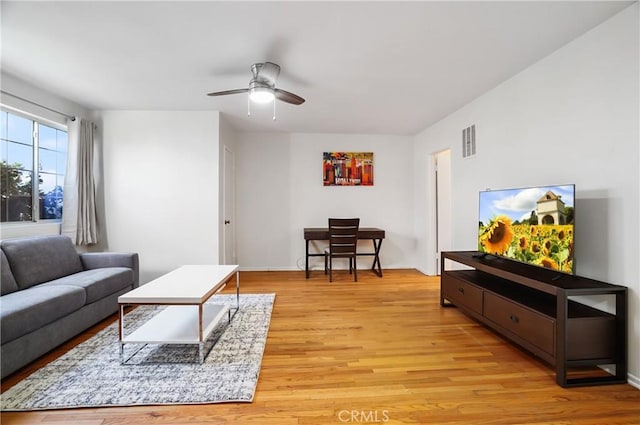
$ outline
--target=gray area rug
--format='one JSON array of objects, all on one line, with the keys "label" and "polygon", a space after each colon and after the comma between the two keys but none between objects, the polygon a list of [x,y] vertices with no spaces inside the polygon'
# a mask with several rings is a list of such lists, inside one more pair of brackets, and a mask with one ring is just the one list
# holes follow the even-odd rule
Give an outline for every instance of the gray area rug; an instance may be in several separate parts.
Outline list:
[{"label": "gray area rug", "polygon": [[[197,362],[197,346],[150,345],[139,351],[127,365],[120,365],[118,334],[118,323],[113,323],[90,339],[74,348],[56,360],[24,379],[1,395],[1,408],[5,411],[166,404],[197,404],[227,402],[252,402],[260,370],[275,294],[240,295],[240,309],[229,325],[225,318],[206,343],[214,345],[202,365]],[[158,307],[139,307],[126,315],[125,323],[134,327],[155,312]],[[215,295],[210,302],[235,306],[235,295]],[[131,355],[139,346],[125,344],[125,354]]]}]

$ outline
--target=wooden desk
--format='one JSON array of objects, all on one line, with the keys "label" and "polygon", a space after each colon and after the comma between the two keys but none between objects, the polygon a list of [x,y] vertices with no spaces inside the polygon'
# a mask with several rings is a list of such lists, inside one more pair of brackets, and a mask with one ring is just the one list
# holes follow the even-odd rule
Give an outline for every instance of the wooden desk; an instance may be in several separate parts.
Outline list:
[{"label": "wooden desk", "polygon": [[[379,256],[382,241],[385,237],[385,231],[378,228],[365,228],[367,227],[358,229],[358,239],[368,240],[372,240],[374,248],[374,252],[358,253],[355,255],[362,256],[374,256],[374,260],[371,269],[375,273],[380,277],[382,277],[382,271]],[[309,279],[309,257],[323,257],[325,253],[309,253],[309,242],[312,240],[329,240],[329,232],[328,228],[304,228],[304,236],[306,248],[305,277]]]}]

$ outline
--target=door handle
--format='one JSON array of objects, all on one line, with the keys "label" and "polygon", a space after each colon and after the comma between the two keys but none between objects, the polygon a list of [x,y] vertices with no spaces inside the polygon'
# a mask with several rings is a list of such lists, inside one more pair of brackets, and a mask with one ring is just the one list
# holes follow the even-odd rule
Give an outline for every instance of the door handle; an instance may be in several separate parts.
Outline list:
[{"label": "door handle", "polygon": [[224,223],[225,225],[230,224],[230,220],[224,220]]}]

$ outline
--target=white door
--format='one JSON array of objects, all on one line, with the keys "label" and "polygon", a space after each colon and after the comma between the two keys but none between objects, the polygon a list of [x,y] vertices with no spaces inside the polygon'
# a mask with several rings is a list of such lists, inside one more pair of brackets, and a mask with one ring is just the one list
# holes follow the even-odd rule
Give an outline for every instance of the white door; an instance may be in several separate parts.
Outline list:
[{"label": "white door", "polygon": [[436,242],[436,268],[438,276],[441,272],[440,267],[440,252],[451,250],[452,244],[452,220],[451,197],[451,165],[450,150],[446,150],[435,154],[436,164],[436,228],[437,233]]},{"label": "white door", "polygon": [[223,264],[236,264],[235,229],[235,160],[234,153],[225,145],[224,150],[223,169],[223,215]]}]

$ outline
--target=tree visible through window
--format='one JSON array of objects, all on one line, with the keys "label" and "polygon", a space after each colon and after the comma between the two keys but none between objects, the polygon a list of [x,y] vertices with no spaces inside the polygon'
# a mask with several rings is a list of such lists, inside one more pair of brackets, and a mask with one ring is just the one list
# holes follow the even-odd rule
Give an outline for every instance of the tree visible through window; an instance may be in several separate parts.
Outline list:
[{"label": "tree visible through window", "polygon": [[67,151],[67,131],[15,114],[4,111],[0,111],[1,217],[1,222],[33,221],[51,219],[62,219],[62,200]]}]

